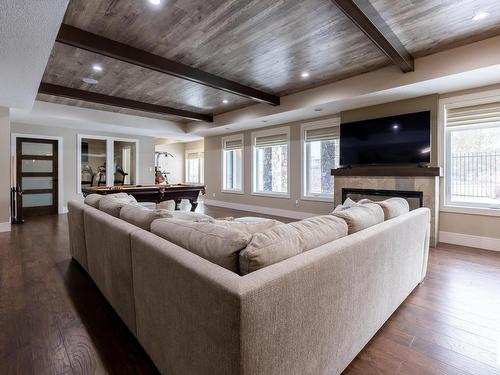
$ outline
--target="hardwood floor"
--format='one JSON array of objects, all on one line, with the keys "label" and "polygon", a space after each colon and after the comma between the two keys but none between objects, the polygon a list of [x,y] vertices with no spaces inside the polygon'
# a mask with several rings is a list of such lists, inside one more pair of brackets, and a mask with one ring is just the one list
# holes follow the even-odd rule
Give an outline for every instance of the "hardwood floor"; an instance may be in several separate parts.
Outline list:
[{"label": "hardwood floor", "polygon": [[[14,226],[11,233],[0,233],[0,374],[147,374],[158,373],[151,361],[108,304],[85,272],[70,258],[66,215],[33,218],[22,225]],[[345,371],[344,374],[419,374],[500,374],[500,359],[497,352],[500,338],[500,253],[442,244],[430,252],[428,275],[423,285],[418,287],[414,291]],[[252,213],[224,209],[200,205],[199,209],[214,217],[233,216],[248,216]]]}]

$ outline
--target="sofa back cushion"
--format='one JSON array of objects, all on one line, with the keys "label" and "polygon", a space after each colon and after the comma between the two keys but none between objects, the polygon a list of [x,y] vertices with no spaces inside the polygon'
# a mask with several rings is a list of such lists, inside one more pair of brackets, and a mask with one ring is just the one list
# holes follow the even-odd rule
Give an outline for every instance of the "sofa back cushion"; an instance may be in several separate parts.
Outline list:
[{"label": "sofa back cushion", "polygon": [[166,210],[156,209],[150,209],[139,205],[127,204],[121,208],[119,215],[120,219],[139,227],[145,230],[150,231],[151,224],[154,220],[162,218],[171,218],[172,216],[170,212]]},{"label": "sofa back cushion", "polygon": [[393,197],[395,198],[390,198],[383,201],[373,202],[379,205],[382,209],[384,213],[384,219],[387,220],[397,217],[401,215],[409,212],[409,205],[407,200],[403,198],[397,197]]},{"label": "sofa back cushion", "polygon": [[128,204],[137,204],[136,199],[132,196],[125,193],[114,193],[116,194],[111,194],[103,196],[99,201],[99,210],[104,212],[115,217],[119,218],[120,214],[120,211],[122,207]]},{"label": "sofa back cushion", "polygon": [[241,218],[243,219],[225,220],[218,219],[214,221],[215,224],[234,229],[242,231],[249,234],[253,234],[258,232],[262,232],[272,228],[278,225],[284,224],[279,221],[271,219],[267,219],[255,218],[256,220],[253,218]]},{"label": "sofa back cushion", "polygon": [[277,225],[263,232],[253,234],[251,241],[245,249],[240,252],[239,259],[240,274],[244,275],[317,247],[340,238],[346,236],[348,232],[348,227],[345,221],[336,217],[329,215],[322,215],[287,224]]},{"label": "sofa back cushion", "polygon": [[362,204],[358,204],[354,205],[349,208],[341,210],[336,210],[330,214],[344,220],[348,226],[348,233],[351,234],[359,231],[382,222],[384,221],[384,213],[382,209],[378,204],[372,203],[366,203]]},{"label": "sofa back cushion", "polygon": [[93,207],[99,209],[99,203],[100,201],[103,197],[103,195],[97,194],[91,194],[87,196],[86,196],[84,200],[84,203]]},{"label": "sofa back cushion", "polygon": [[166,218],[153,221],[151,225],[151,232],[200,256],[233,272],[238,272],[238,254],[240,250],[246,247],[250,240],[251,236],[244,232],[207,222],[192,222],[184,220]]}]

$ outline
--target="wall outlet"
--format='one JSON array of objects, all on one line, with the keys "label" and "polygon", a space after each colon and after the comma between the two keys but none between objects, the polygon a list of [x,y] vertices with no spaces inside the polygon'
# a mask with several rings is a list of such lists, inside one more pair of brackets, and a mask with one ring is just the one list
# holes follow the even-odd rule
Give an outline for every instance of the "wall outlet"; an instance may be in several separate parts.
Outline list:
[{"label": "wall outlet", "polygon": [[300,200],[295,200],[295,206],[298,208],[300,204],[299,201]]},{"label": "wall outlet", "polygon": [[216,193],[212,193],[212,197],[215,198],[216,197]]}]

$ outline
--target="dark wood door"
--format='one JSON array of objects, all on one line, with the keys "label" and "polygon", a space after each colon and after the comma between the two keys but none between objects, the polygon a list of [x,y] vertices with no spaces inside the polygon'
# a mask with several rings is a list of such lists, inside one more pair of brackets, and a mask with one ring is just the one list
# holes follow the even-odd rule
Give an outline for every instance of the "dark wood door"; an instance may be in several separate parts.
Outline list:
[{"label": "dark wood door", "polygon": [[58,214],[58,144],[57,140],[52,140],[25,138],[17,138],[16,146],[17,176],[17,185],[23,191],[22,202],[23,216],[27,217],[37,215]]}]

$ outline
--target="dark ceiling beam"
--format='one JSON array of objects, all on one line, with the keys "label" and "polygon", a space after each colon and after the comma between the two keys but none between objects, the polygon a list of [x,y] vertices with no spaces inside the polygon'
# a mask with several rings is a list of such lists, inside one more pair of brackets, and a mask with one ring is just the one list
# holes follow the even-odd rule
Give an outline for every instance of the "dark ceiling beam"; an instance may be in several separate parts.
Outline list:
[{"label": "dark ceiling beam", "polygon": [[414,71],[414,60],[410,53],[405,48],[401,42],[382,18],[375,8],[372,6],[368,0],[330,0],[349,18],[354,24],[370,38],[375,45],[391,59],[393,63],[397,65],[404,73]]},{"label": "dark ceiling beam", "polygon": [[87,91],[48,83],[42,82],[40,85],[38,92],[43,94],[90,102],[100,104],[146,112],[180,117],[197,121],[213,122],[213,116],[159,105],[141,102],[133,100]]},{"label": "dark ceiling beam", "polygon": [[88,32],[66,24],[62,24],[57,37],[56,41],[68,45],[102,55],[123,61],[131,64],[173,76],[237,95],[245,97],[256,101],[276,106],[280,104],[280,100],[279,96],[273,95],[206,72],[162,57],[128,45]]}]

